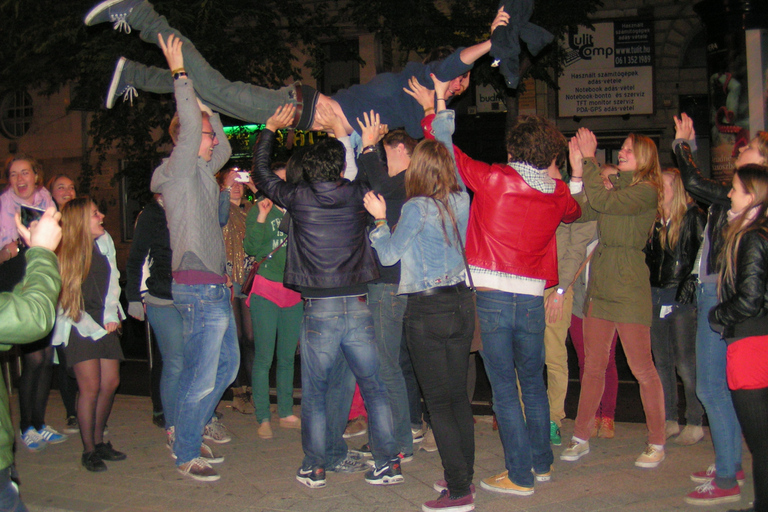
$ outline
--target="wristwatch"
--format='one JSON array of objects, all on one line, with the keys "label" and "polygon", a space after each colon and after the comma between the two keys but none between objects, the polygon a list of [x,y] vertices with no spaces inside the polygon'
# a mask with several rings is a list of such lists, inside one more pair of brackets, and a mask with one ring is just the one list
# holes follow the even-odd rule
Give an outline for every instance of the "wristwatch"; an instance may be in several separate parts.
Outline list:
[{"label": "wristwatch", "polygon": [[566,290],[562,288],[557,288],[556,291],[557,294],[562,296],[563,295],[564,295]]}]

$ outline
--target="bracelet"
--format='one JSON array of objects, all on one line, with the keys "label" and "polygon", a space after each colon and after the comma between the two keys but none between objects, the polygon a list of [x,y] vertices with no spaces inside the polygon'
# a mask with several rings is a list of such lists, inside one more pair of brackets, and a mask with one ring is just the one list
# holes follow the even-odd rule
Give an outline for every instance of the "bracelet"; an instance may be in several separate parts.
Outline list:
[{"label": "bracelet", "polygon": [[372,152],[376,150],[376,146],[374,145],[369,145],[365,147],[362,150],[361,154],[366,154],[370,152]]},{"label": "bracelet", "polygon": [[433,111],[434,113],[434,107],[430,107],[426,109],[424,109],[425,116],[428,112]]},{"label": "bracelet", "polygon": [[581,176],[577,177],[575,176],[571,176],[571,180],[583,180],[583,178]]},{"label": "bracelet", "polygon": [[375,222],[375,227],[379,227],[387,224],[387,219],[385,218],[383,219],[376,219]]},{"label": "bracelet", "polygon": [[180,67],[180,68],[173,69],[171,72],[172,75],[175,75],[181,73],[186,73],[186,71],[184,67]]},{"label": "bracelet", "polygon": [[182,77],[187,78],[189,77],[185,71],[182,71],[174,74],[173,75],[174,80],[176,80]]}]

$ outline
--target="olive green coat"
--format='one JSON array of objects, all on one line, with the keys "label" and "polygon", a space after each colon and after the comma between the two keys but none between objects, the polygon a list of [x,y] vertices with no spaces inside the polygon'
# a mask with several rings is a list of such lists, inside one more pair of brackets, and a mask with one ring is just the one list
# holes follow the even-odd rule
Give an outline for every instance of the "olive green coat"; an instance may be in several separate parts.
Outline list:
[{"label": "olive green coat", "polygon": [[580,222],[597,220],[599,243],[590,262],[590,270],[584,314],[597,318],[622,323],[635,323],[651,326],[652,306],[649,273],[643,251],[656,217],[658,198],[657,190],[650,184],[645,182],[630,186],[633,176],[632,172],[619,172],[613,190],[606,190],[599,175],[600,168],[594,159],[584,159],[584,189],[589,205],[582,208],[583,213]]}]

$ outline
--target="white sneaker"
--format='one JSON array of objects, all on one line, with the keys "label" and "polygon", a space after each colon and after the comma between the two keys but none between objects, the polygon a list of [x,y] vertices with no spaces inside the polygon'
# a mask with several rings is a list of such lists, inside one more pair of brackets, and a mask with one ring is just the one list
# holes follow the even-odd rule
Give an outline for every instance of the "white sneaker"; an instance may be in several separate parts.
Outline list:
[{"label": "white sneaker", "polygon": [[566,449],[561,453],[560,458],[561,460],[570,461],[575,461],[582,457],[590,452],[590,448],[588,440],[582,442],[572,439],[569,443]]},{"label": "white sneaker", "polygon": [[645,450],[635,461],[635,465],[642,468],[656,468],[665,458],[665,449],[659,449],[650,444],[648,444]]}]

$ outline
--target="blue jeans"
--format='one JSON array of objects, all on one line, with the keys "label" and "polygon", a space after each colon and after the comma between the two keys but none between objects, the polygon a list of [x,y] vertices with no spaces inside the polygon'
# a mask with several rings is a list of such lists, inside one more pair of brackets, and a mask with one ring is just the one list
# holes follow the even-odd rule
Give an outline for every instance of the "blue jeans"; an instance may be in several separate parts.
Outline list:
[{"label": "blue jeans", "polygon": [[[554,459],[549,437],[549,404],[543,373],[545,358],[544,338],[545,316],[543,297],[495,291],[479,291],[477,295],[477,311],[481,326],[483,349],[481,353],[493,392],[493,406],[505,455],[505,467],[509,472],[509,479],[519,486],[532,487],[534,482],[532,469],[538,473],[549,472]],[[525,415],[522,410],[517,390],[516,375],[519,380]]]},{"label": "blue jeans", "polygon": [[239,352],[237,334],[228,288],[224,284],[208,285],[185,285],[173,283],[172,288],[175,306],[183,318],[183,368],[178,380],[174,452],[177,457],[177,465],[183,464],[199,456],[203,430],[225,390],[236,377],[239,367]]},{"label": "blue jeans", "polygon": [[697,295],[699,309],[696,343],[696,365],[697,373],[696,392],[707,413],[715,453],[716,475],[716,484],[723,489],[729,489],[736,485],[736,471],[741,469],[742,457],[742,434],[727,382],[726,371],[726,344],[717,333],[711,329],[708,320],[708,312],[718,303],[717,294],[717,285],[713,283],[700,283]]},{"label": "blue jeans", "polygon": [[174,427],[176,423],[176,405],[179,377],[182,371],[184,362],[184,355],[183,320],[179,312],[173,304],[165,305],[154,305],[147,302],[146,307],[147,318],[153,330],[163,362],[163,368],[160,381],[160,394],[163,407],[166,428]]},{"label": "blue jeans", "polygon": [[407,454],[413,453],[413,438],[411,431],[406,384],[400,364],[400,351],[403,329],[403,318],[407,303],[407,296],[397,294],[398,285],[381,283],[368,285],[368,304],[373,316],[376,345],[380,363],[380,376],[386,391],[392,413],[394,428],[394,437],[400,452]]},{"label": "blue jeans", "polygon": [[396,457],[398,452],[393,436],[392,416],[384,387],[379,374],[379,361],[375,345],[372,315],[363,296],[306,299],[301,334],[302,402],[302,444],[305,455],[302,467],[306,469],[324,468],[333,461],[327,460],[326,443],[328,420],[346,413],[335,409],[342,404],[327,399],[332,387],[332,379],[340,364],[339,357],[343,357],[357,380],[369,414],[369,431],[374,459],[378,467]]}]

